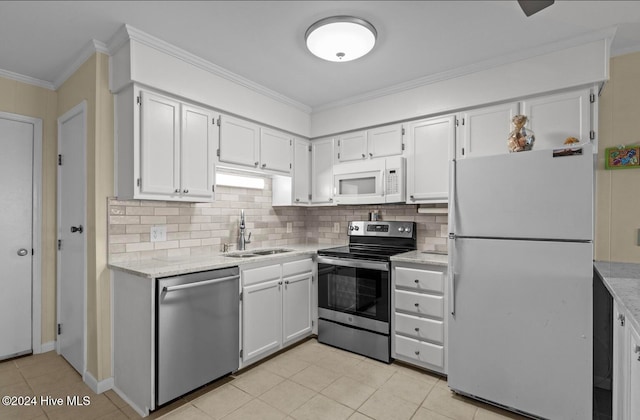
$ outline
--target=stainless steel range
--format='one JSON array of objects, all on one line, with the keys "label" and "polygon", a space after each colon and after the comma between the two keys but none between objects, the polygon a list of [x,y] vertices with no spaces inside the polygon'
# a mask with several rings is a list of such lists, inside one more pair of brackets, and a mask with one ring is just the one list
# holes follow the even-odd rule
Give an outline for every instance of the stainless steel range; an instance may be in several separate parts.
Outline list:
[{"label": "stainless steel range", "polygon": [[390,256],[416,249],[416,222],[378,221],[351,221],[348,228],[349,245],[340,247],[318,250],[318,341],[382,361],[390,363],[390,296],[391,290],[390,271]]}]

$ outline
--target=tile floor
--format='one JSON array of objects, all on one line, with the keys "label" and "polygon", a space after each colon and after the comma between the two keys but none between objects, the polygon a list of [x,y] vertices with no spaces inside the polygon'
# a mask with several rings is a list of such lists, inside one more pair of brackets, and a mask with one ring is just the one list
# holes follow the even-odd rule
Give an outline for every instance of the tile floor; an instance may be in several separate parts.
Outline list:
[{"label": "tile floor", "polygon": [[[389,365],[320,344],[313,338],[295,347],[253,367],[208,385],[183,397],[153,413],[149,418],[206,420],[217,419],[234,420],[307,419],[354,420],[375,419],[386,420],[399,419],[470,420],[516,419],[521,417],[454,394],[448,388],[445,379],[398,363]],[[127,419],[140,417],[112,390],[100,395],[93,394],[67,362],[53,352],[0,362],[0,395],[66,397],[70,395],[90,396],[91,405],[83,407],[51,406],[17,407],[0,406],[0,419]]]}]

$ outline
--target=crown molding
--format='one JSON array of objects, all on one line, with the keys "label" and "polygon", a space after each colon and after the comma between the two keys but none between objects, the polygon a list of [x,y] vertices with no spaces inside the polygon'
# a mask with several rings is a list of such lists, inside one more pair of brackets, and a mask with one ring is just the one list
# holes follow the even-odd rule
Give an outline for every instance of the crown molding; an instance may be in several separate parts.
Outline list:
[{"label": "crown molding", "polygon": [[75,58],[65,70],[61,73],[59,77],[54,80],[53,85],[56,90],[70,77],[94,54],[98,52],[109,55],[109,51],[106,45],[99,41],[92,39],[82,47],[80,51],[76,54]]},{"label": "crown molding", "polygon": [[541,55],[546,54],[600,40],[606,41],[607,55],[617,29],[613,27],[553,43],[509,54],[461,67],[415,79],[341,100],[329,103],[312,108],[312,113],[322,112],[331,109],[355,104],[394,94],[432,84],[486,70]]},{"label": "crown molding", "polygon": [[184,50],[158,38],[137,29],[125,23],[114,35],[109,42],[109,50],[112,54],[124,44],[129,39],[130,39],[157,50],[208,72],[237,84],[282,103],[291,106],[308,114],[312,111],[311,107],[243,77],[221,67]]},{"label": "crown molding", "polygon": [[53,83],[47,81],[34,78],[16,73],[6,70],[0,69],[0,77],[2,77],[13,80],[23,83],[43,88],[54,91],[55,87]]}]

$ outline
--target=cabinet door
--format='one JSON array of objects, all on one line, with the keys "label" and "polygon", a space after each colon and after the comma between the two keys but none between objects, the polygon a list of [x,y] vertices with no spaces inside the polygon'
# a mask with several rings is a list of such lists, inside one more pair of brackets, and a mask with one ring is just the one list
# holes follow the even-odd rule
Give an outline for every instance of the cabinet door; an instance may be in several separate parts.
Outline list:
[{"label": "cabinet door", "polygon": [[230,163],[257,168],[259,164],[259,126],[246,121],[228,116],[221,116],[219,156],[220,162]]},{"label": "cabinet door", "polygon": [[349,133],[338,137],[338,161],[343,162],[347,161],[360,160],[367,158],[367,131],[359,131],[361,132]]},{"label": "cabinet door", "polygon": [[523,114],[528,117],[527,127],[531,128],[536,136],[533,150],[561,148],[567,137],[576,137],[582,142],[588,142],[590,138],[590,128],[591,124],[590,117],[590,89],[585,89],[580,91],[544,96],[523,101]]},{"label": "cabinet door", "polygon": [[387,126],[369,130],[367,134],[368,138],[368,154],[370,158],[384,157],[386,156],[401,155],[403,152],[403,145],[402,143],[403,131],[401,123],[395,125]]},{"label": "cabinet door", "polygon": [[462,112],[458,118],[459,130],[462,134],[459,143],[456,154],[458,159],[465,158],[509,153],[507,145],[509,134],[512,129],[511,119],[518,114],[519,108],[519,102],[513,102],[489,107],[485,107]]},{"label": "cabinet door", "polygon": [[444,202],[448,201],[449,179],[449,168],[450,156],[454,147],[455,135],[454,116],[422,120],[409,123],[408,127],[409,137],[408,143],[409,147],[407,162],[407,204],[413,204],[423,202]]},{"label": "cabinet door", "polygon": [[312,328],[311,321],[311,288],[313,276],[311,272],[300,275],[284,278],[283,307],[283,342],[286,343],[311,333]]},{"label": "cabinet door", "polygon": [[312,142],[312,203],[333,203],[333,168],[334,146],[334,140],[330,138],[328,139],[317,140]]},{"label": "cabinet door", "polygon": [[281,279],[276,279],[253,285],[243,287],[243,327],[242,331],[243,341],[243,360],[245,364],[265,353],[279,348],[281,344],[282,330],[282,304]]},{"label": "cabinet door", "polygon": [[630,346],[628,347],[629,351],[629,360],[628,373],[629,371],[628,391],[626,394],[628,402],[628,414],[627,418],[631,420],[640,419],[640,336],[633,327],[629,327],[629,332]]},{"label": "cabinet door", "polygon": [[141,137],[140,146],[141,166],[140,175],[141,179],[140,192],[144,194],[153,194],[174,195],[179,187],[179,139],[180,103],[168,98],[147,92],[141,92],[142,99],[141,114]]},{"label": "cabinet door", "polygon": [[625,395],[627,375],[627,361],[626,357],[627,343],[626,341],[627,331],[625,324],[625,315],[620,310],[614,299],[613,310],[613,357],[612,388],[612,418],[622,420],[627,419],[625,403],[626,399]]},{"label": "cabinet door", "polygon": [[200,198],[209,201],[213,201],[214,165],[213,150],[217,142],[215,137],[217,132],[214,128],[213,115],[207,110],[183,104],[182,109],[180,168],[181,168],[180,187],[182,194],[186,197]]},{"label": "cabinet door", "polygon": [[311,184],[311,161],[310,142],[302,139],[294,139],[294,146],[293,191],[293,199],[296,204],[308,203],[309,199]]},{"label": "cabinet door", "polygon": [[260,151],[261,163],[260,168],[281,173],[290,174],[292,165],[292,137],[284,133],[264,128],[260,128]]}]

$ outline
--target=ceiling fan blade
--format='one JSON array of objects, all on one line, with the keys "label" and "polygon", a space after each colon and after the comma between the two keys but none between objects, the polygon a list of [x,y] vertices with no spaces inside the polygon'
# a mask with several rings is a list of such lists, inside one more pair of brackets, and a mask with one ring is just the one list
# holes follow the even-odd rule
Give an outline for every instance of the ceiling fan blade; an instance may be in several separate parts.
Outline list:
[{"label": "ceiling fan blade", "polygon": [[536,13],[553,4],[555,0],[517,0],[520,6],[527,17],[528,17]]}]

